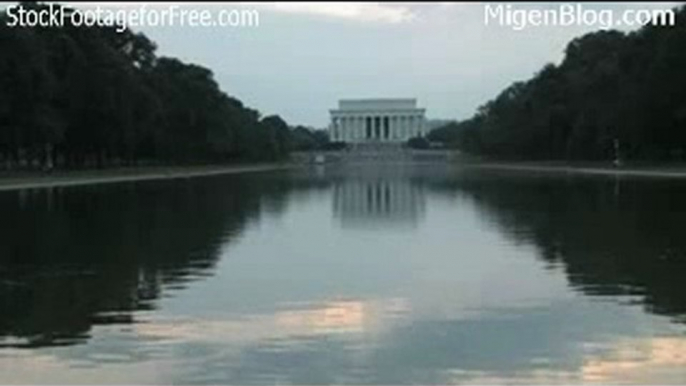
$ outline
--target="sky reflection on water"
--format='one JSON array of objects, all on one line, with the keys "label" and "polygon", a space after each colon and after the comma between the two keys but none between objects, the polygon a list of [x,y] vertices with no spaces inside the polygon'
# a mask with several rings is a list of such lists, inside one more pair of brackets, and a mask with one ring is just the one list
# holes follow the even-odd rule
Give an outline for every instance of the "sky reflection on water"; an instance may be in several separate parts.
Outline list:
[{"label": "sky reflection on water", "polygon": [[413,168],[296,171],[0,194],[4,232],[0,245],[0,303],[5,311],[0,318],[0,383],[158,383],[305,384],[338,383],[375,384],[410,383],[683,383],[686,379],[685,296],[680,285],[686,241],[680,237],[686,205],[670,199],[686,192],[686,185],[679,182],[485,173],[417,166]]}]

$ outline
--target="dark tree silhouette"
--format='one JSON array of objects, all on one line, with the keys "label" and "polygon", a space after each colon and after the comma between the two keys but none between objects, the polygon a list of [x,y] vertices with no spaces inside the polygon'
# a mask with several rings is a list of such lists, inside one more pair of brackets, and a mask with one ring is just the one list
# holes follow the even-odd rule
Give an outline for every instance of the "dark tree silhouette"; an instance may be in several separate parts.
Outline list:
[{"label": "dark tree silhouette", "polygon": [[566,48],[564,60],[558,65],[548,64],[531,79],[514,83],[480,108],[472,118],[436,130],[430,137],[471,153],[506,159],[611,160],[616,156],[615,143],[619,145],[619,156],[627,160],[686,161],[686,71],[686,5],[676,9],[676,26],[647,26],[627,34],[616,31],[598,31],[572,40]]},{"label": "dark tree silhouette", "polygon": [[[260,114],[221,90],[209,69],[172,58],[155,56],[156,45],[142,34],[126,30],[122,34],[113,27],[9,27],[7,10],[0,14],[0,147],[0,167],[98,167],[147,163],[202,163],[238,160],[276,160],[287,155],[291,145],[291,129],[280,117],[260,118]],[[20,2],[21,7],[40,9],[47,5]]]}]

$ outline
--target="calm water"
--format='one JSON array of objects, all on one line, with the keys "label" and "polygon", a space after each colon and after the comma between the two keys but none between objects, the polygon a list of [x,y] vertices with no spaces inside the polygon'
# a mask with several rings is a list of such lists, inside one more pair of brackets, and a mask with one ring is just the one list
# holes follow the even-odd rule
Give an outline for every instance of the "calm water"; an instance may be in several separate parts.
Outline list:
[{"label": "calm water", "polygon": [[600,177],[576,177],[474,172],[419,166],[412,168],[284,171],[204,178],[0,193],[0,383],[85,383],[284,384],[343,383],[366,384],[417,383],[576,383],[583,382],[686,383],[686,182]]}]

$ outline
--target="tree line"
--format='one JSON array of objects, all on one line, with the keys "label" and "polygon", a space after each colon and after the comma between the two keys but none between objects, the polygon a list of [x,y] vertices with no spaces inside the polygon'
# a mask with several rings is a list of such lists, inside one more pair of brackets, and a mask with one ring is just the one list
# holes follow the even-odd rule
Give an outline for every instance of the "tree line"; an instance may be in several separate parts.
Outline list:
[{"label": "tree line", "polygon": [[[277,160],[286,156],[291,149],[314,146],[322,139],[309,128],[292,129],[280,116],[265,116],[220,89],[211,70],[198,65],[185,63],[175,58],[156,55],[156,44],[143,34],[128,30],[117,32],[117,26],[79,27],[75,26],[22,28],[7,26],[8,17],[6,9],[0,16],[0,167],[100,167],[116,165],[209,163],[242,160]],[[46,9],[47,5],[23,2],[20,7],[37,10]],[[74,12],[71,8],[63,7],[66,13]],[[315,145],[310,144],[312,137],[316,138]]]},{"label": "tree line", "polygon": [[473,117],[436,130],[430,134],[430,139],[439,140],[470,153],[505,159],[594,160],[620,159],[638,161],[686,161],[686,52],[686,5],[675,9],[675,26],[657,26],[647,25],[636,31],[625,33],[613,30],[593,32],[572,40],[566,47],[564,59],[559,65],[547,64],[529,80],[515,82],[497,96],[479,108]]}]

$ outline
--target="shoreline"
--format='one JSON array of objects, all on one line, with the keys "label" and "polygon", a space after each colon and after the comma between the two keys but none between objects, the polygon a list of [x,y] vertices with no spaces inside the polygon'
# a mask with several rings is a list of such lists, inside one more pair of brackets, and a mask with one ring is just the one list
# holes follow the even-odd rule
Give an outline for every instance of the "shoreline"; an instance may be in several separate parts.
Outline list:
[{"label": "shoreline", "polygon": [[588,165],[552,164],[543,162],[539,163],[528,163],[524,164],[512,163],[505,163],[477,162],[475,163],[467,163],[463,166],[469,168],[502,171],[573,174],[586,175],[621,176],[634,177],[661,178],[686,178],[686,165],[659,166],[655,165],[637,166],[625,166],[617,168],[609,165],[595,164],[597,165],[587,164]]},{"label": "shoreline", "polygon": [[[204,177],[209,176],[273,171],[291,169],[302,165],[290,163],[267,163],[263,164],[229,165],[221,166],[168,166],[136,167],[96,170],[60,171],[49,174],[38,174],[28,173],[24,175],[14,176],[0,175],[0,192],[4,191],[103,184],[155,180]],[[617,176],[659,178],[686,178],[686,165],[640,166],[626,166],[618,168],[609,165],[599,164],[582,164],[576,165],[548,163],[544,162],[536,163],[513,163],[474,161],[466,162],[447,162],[446,165],[455,166],[471,169],[479,169],[493,171],[525,172],[567,174]]]},{"label": "shoreline", "polygon": [[287,163],[270,163],[268,164],[256,164],[215,166],[170,166],[136,167],[112,169],[94,170],[55,172],[51,174],[31,175],[13,177],[0,175],[0,191],[62,187],[142,181],[201,177],[230,174],[262,172],[288,169],[295,166]]}]

